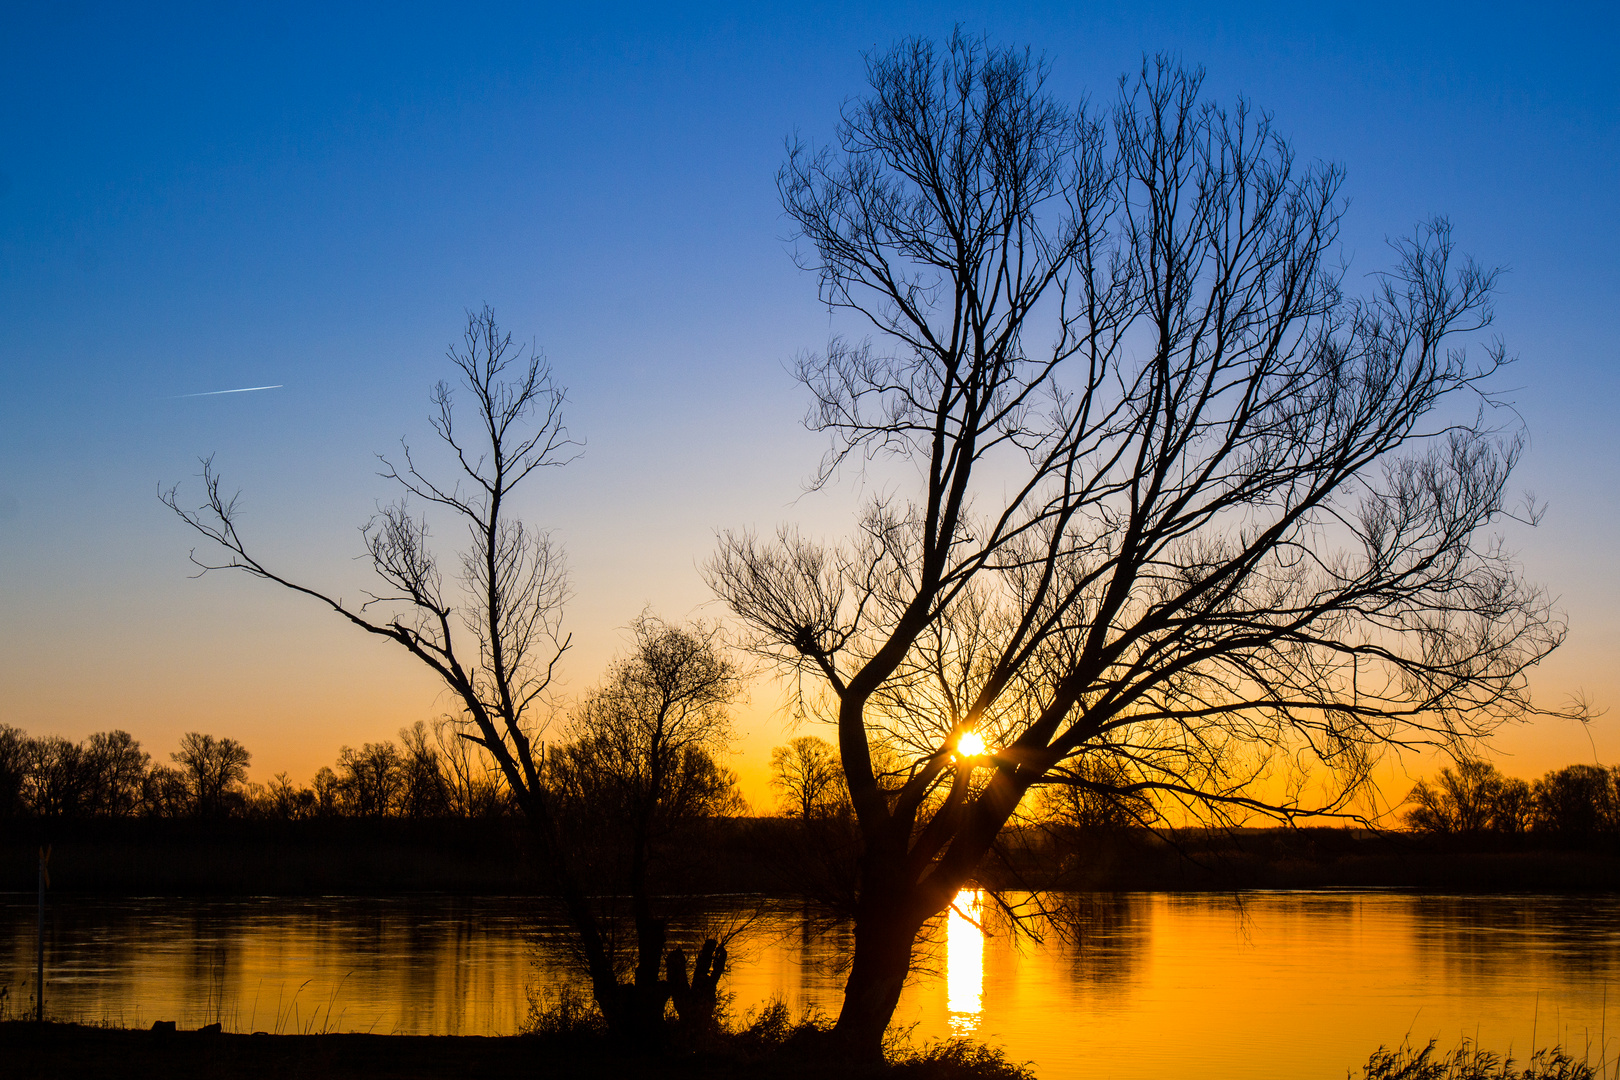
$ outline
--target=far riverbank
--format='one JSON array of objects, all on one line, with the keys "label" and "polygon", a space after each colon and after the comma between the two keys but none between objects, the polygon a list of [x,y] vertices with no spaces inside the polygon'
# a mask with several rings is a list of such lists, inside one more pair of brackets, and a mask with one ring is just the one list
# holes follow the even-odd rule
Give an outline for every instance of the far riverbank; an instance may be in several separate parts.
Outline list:
[{"label": "far riverbank", "polygon": [[[0,891],[27,892],[36,886],[38,847],[50,843],[52,891],[105,895],[391,895],[426,891],[467,895],[533,895],[544,891],[530,862],[523,824],[514,820],[341,819],[294,821],[121,819],[50,822],[30,819],[0,823]],[[1539,836],[1434,836],[1344,828],[1074,832],[1060,837],[1036,830],[1014,831],[980,875],[984,884],[1013,889],[1044,888],[1084,891],[1228,891],[1256,889],[1397,888],[1441,892],[1620,892],[1620,853],[1611,846],[1574,845]],[[666,875],[656,886],[666,894],[750,893],[835,896],[848,891],[853,864],[845,839],[835,827],[808,831],[796,820],[743,817],[710,822],[679,875]]]}]

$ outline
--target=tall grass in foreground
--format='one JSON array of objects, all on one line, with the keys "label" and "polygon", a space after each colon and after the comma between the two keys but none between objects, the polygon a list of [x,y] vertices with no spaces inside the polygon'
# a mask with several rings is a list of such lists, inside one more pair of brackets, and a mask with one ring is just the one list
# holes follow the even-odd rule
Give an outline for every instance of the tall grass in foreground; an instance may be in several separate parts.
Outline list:
[{"label": "tall grass in foreground", "polygon": [[[829,1060],[831,1021],[814,1010],[795,1017],[783,1001],[778,998],[734,1020],[723,1007],[709,1029],[695,1035],[671,1030],[674,1052],[770,1067],[795,1078]],[[1620,1080],[1620,1062],[1608,1061],[1606,1050],[1596,1066],[1574,1058],[1560,1046],[1537,1049],[1524,1064],[1483,1049],[1466,1040],[1450,1052],[1439,1051],[1435,1039],[1420,1047],[1378,1048],[1359,1073],[1347,1073],[1347,1080]],[[884,1047],[887,1066],[858,1071],[861,1076],[923,1080],[1037,1080],[1030,1066],[1009,1062],[1001,1049],[961,1038],[914,1046],[909,1029],[892,1032]],[[529,1018],[523,1033],[568,1043],[601,1045],[607,1038],[606,1026],[588,996],[573,987],[564,987],[554,996],[531,993]]]},{"label": "tall grass in foreground", "polygon": [[1371,1056],[1362,1073],[1362,1080],[1608,1080],[1610,1072],[1603,1061],[1595,1068],[1584,1061],[1575,1060],[1559,1047],[1535,1050],[1522,1068],[1510,1057],[1501,1057],[1465,1041],[1451,1053],[1436,1052],[1436,1041],[1432,1040],[1419,1050],[1407,1044],[1393,1050],[1381,1047]]},{"label": "tall grass in foreground", "polygon": [[[1001,1049],[961,1038],[930,1042],[918,1047],[909,1042],[910,1029],[893,1032],[884,1045],[886,1065],[853,1068],[840,1061],[831,1038],[832,1022],[818,1011],[808,1011],[796,1017],[782,1000],[774,999],[734,1020],[723,1006],[707,1029],[692,1031],[670,1025],[668,1048],[671,1053],[770,1069],[772,1075],[795,1077],[831,1075],[898,1080],[1037,1080],[1030,1067],[1009,1062]],[[587,1045],[605,1046],[608,1029],[591,999],[576,988],[564,986],[553,994],[530,992],[530,1012],[522,1033],[577,1049]]]}]

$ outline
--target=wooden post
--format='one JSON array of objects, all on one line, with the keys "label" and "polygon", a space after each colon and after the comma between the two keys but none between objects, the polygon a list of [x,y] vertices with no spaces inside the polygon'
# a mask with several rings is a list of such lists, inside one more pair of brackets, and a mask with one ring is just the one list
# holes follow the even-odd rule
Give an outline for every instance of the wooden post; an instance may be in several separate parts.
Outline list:
[{"label": "wooden post", "polygon": [[38,915],[36,945],[36,1022],[43,1022],[44,976],[44,940],[45,892],[48,881],[48,864],[50,852],[49,846],[42,846],[39,850],[38,877]]}]

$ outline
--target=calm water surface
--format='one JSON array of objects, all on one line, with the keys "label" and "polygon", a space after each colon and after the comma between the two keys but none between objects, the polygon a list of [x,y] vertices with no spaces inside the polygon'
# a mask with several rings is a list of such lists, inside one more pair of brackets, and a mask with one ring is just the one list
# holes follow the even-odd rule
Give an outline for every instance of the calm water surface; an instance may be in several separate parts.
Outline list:
[{"label": "calm water surface", "polygon": [[[1609,1017],[1609,997],[1620,998],[1620,897],[1445,897],[1387,893],[1100,894],[1079,899],[1079,938],[1035,946],[999,931],[986,938],[968,918],[954,914],[938,930],[896,1016],[922,1040],[961,1032],[1002,1044],[1013,1059],[1033,1061],[1042,1080],[1185,1075],[1208,1079],[1338,1080],[1378,1045],[1437,1038],[1447,1048],[1465,1036],[1499,1052],[1558,1042],[1597,1063],[1620,1049],[1620,1007]],[[534,996],[552,996],[572,977],[566,934],[557,919],[531,900],[492,898],[77,899],[54,897],[47,921],[47,1007],[55,1016],[138,1025],[173,1018],[186,1028],[219,1019],[230,1030],[492,1034],[518,1031]],[[776,902],[739,931],[729,985],[738,1013],[778,996],[795,1008],[837,1008],[848,935],[816,923],[798,906]],[[32,1006],[34,897],[0,894],[0,979],[13,1014]],[[720,899],[692,912],[691,928],[736,926],[750,904]],[[978,918],[970,896],[961,911]]]}]

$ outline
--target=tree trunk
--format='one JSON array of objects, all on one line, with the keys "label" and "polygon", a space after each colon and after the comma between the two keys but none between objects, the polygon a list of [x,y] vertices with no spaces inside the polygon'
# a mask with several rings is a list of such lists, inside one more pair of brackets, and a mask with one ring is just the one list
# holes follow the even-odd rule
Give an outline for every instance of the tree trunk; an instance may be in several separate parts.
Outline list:
[{"label": "tree trunk", "polygon": [[[973,809],[983,812],[980,818],[959,824],[953,844],[970,852],[972,857],[935,865],[922,881],[911,880],[904,869],[911,857],[909,838],[895,823],[873,840],[861,861],[861,891],[856,905],[854,954],[843,1005],[834,1032],[844,1051],[855,1061],[881,1061],[882,1041],[910,969],[914,942],[924,923],[948,908],[1017,802],[1018,792],[997,778]],[[995,798],[987,809],[983,800],[993,794]]]},{"label": "tree trunk", "polygon": [[633,1046],[644,1051],[655,1051],[662,1045],[665,1008],[670,996],[670,986],[662,977],[668,923],[654,915],[648,891],[649,809],[644,808],[634,821],[629,882],[637,945],[637,960],[632,982],[619,989],[623,1016],[616,1034],[626,1039]]},{"label": "tree trunk", "polygon": [[883,1035],[892,1017],[911,965],[912,951],[916,935],[929,913],[921,909],[917,884],[907,880],[903,868],[905,864],[905,843],[892,831],[870,846],[861,859],[861,887],[855,910],[854,953],[842,1007],[833,1034],[843,1053],[855,1062],[881,1062],[883,1058]]},{"label": "tree trunk", "polygon": [[883,1057],[883,1036],[892,1017],[911,966],[912,946],[920,925],[896,918],[891,912],[882,912],[878,905],[862,902],[856,918],[854,957],[842,1008],[834,1029],[834,1036],[850,1059],[863,1062],[880,1062]]},{"label": "tree trunk", "polygon": [[666,923],[653,916],[645,891],[644,880],[634,883],[633,902],[637,935],[638,956],[632,983],[619,988],[625,1007],[621,1034],[636,1048],[650,1052],[660,1048],[663,1037],[665,1007],[670,997],[670,985],[661,978],[666,938]]},{"label": "tree trunk", "polygon": [[616,1026],[619,1013],[618,985],[611,961],[608,957],[593,913],[586,898],[576,889],[561,890],[564,905],[578,937],[585,960],[587,972],[591,980],[593,996],[609,1027]]},{"label": "tree trunk", "polygon": [[540,866],[544,868],[552,894],[561,900],[578,939],[592,986],[592,995],[611,1032],[631,1037],[638,1027],[635,1018],[641,1011],[631,993],[635,988],[620,986],[591,903],[572,875],[559,845],[546,831],[551,828],[551,820],[543,805],[525,802],[523,806],[530,826],[530,842],[534,847]]}]

